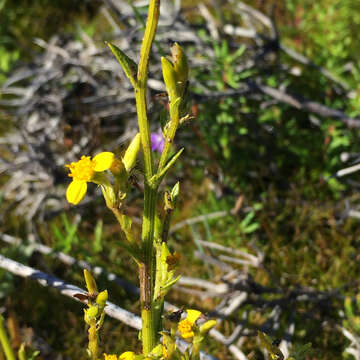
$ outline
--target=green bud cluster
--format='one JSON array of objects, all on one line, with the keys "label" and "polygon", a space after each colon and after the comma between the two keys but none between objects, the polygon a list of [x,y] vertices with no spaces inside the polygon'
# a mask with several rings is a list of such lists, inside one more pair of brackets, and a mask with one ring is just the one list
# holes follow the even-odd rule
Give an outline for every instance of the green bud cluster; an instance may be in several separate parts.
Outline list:
[{"label": "green bud cluster", "polygon": [[97,287],[96,282],[92,275],[88,270],[84,269],[84,276],[88,293],[88,298],[87,309],[84,309],[84,319],[86,323],[89,327],[88,332],[89,345],[88,346],[88,351],[90,355],[93,360],[98,360],[99,344],[99,338],[98,333],[104,322],[106,301],[108,300],[108,294],[107,290],[101,291],[99,294]]},{"label": "green bud cluster", "polygon": [[176,43],[171,48],[172,57],[172,61],[171,61],[165,57],[161,57],[162,67],[162,72],[170,103],[174,103],[176,99],[181,98],[184,96],[187,86],[189,71],[187,59],[181,47]]}]

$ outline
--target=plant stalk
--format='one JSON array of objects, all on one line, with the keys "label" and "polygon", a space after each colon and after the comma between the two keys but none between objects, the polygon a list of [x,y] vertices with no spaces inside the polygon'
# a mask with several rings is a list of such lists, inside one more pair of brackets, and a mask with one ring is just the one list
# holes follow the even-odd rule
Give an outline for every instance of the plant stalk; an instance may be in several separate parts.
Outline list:
[{"label": "plant stalk", "polygon": [[142,241],[144,253],[144,261],[140,266],[140,295],[142,322],[142,334],[143,354],[146,355],[152,350],[156,343],[157,334],[154,324],[153,295],[154,279],[154,265],[155,259],[153,245],[155,222],[156,201],[157,195],[157,188],[150,186],[150,180],[154,173],[154,168],[151,145],[150,128],[147,113],[146,93],[147,89],[147,80],[150,52],[155,37],[160,11],[160,0],[150,0],[149,5],[148,16],[143,40],[140,53],[140,58],[137,77],[137,85],[135,89],[136,103],[139,130],[140,134],[144,160],[145,185],[144,188],[144,211],[142,229]]},{"label": "plant stalk", "polygon": [[89,348],[90,353],[91,355],[91,359],[94,360],[98,360],[99,344],[98,345],[99,341],[98,336],[96,329],[96,319],[94,319],[91,324],[88,330]]},{"label": "plant stalk", "polygon": [[7,360],[16,360],[15,355],[10,344],[4,325],[4,319],[0,313],[0,341]]},{"label": "plant stalk", "polygon": [[159,168],[158,172],[160,172],[165,166],[168,159],[172,144],[180,121],[179,110],[179,102],[175,104],[169,104],[170,106],[170,126],[167,132],[166,132],[164,148],[162,152],[159,164]]}]

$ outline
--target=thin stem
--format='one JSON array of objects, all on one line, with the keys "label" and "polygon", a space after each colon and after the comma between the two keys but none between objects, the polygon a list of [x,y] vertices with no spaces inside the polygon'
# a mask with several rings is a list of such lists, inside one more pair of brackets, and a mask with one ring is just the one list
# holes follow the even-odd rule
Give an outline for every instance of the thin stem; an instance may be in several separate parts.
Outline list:
[{"label": "thin stem", "polygon": [[150,0],[147,21],[144,36],[140,53],[140,59],[138,69],[136,93],[136,102],[139,128],[144,156],[145,170],[145,177],[147,182],[153,174],[153,164],[149,123],[147,115],[146,94],[148,67],[151,48],[154,40],[160,12],[160,0]]},{"label": "thin stem", "polygon": [[120,237],[125,240],[126,240],[130,243],[133,243],[134,241],[134,236],[131,230],[131,226],[130,228],[125,225],[126,216],[122,213],[118,207],[109,207],[110,209],[113,213],[118,221],[119,224],[121,228],[120,231]]},{"label": "thin stem", "polygon": [[22,343],[20,349],[18,351],[18,359],[21,360],[27,360],[26,357],[25,349],[25,345],[26,344]]},{"label": "thin stem", "polygon": [[199,341],[194,341],[193,343],[191,355],[191,360],[200,360],[200,348],[201,342]]},{"label": "thin stem", "polygon": [[155,260],[153,244],[155,219],[157,189],[153,189],[145,183],[144,202],[144,212],[142,230],[142,239],[144,247],[145,262],[140,269],[140,298],[142,310],[142,322],[143,328],[142,332],[143,350],[144,356],[152,350],[156,343],[157,336],[155,327],[153,303],[154,281],[154,266]]},{"label": "thin stem", "polygon": [[89,343],[88,347],[91,355],[91,359],[94,360],[98,360],[99,345],[98,342],[98,335],[96,329],[96,319],[91,320],[91,324],[88,330],[88,337]]},{"label": "thin stem", "polygon": [[163,309],[163,300],[161,297],[161,285],[163,282],[163,275],[161,267],[162,259],[162,247],[160,242],[156,242],[155,249],[156,247],[156,266],[155,283],[154,287],[153,306],[154,315],[155,323],[155,327],[158,334],[162,330],[161,317]]},{"label": "thin stem", "polygon": [[146,93],[148,68],[151,48],[155,37],[160,11],[160,0],[150,0],[149,5],[148,16],[140,54],[140,59],[138,68],[137,83],[135,91],[138,122],[144,159],[145,176],[144,193],[144,211],[142,229],[142,241],[144,253],[144,263],[140,265],[140,296],[142,320],[142,331],[143,353],[145,356],[152,350],[156,343],[157,334],[154,324],[153,296],[154,278],[153,272],[155,259],[153,245],[157,191],[158,189],[150,186],[150,180],[154,173],[154,168],[151,145],[150,128],[147,113]]},{"label": "thin stem", "polygon": [[179,106],[180,102],[178,98],[177,101],[176,99],[177,103],[173,104],[170,104],[170,126],[166,133],[165,137],[165,141],[164,148],[159,162],[158,171],[159,174],[166,164],[176,132],[179,125]]},{"label": "thin stem", "polygon": [[4,319],[0,313],[0,341],[7,360],[14,360],[16,359],[13,351],[10,344],[4,325]]}]

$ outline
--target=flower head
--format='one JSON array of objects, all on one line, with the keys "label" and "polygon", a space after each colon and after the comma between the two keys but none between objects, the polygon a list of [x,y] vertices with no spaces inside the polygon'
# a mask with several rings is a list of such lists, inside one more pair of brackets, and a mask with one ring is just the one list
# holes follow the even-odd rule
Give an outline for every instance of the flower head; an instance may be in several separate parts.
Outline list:
[{"label": "flower head", "polygon": [[118,359],[117,355],[109,355],[105,353],[104,352],[104,356],[105,360],[116,360]]},{"label": "flower head", "polygon": [[73,162],[69,165],[65,166],[69,168],[70,172],[67,176],[72,177],[72,181],[69,185],[66,192],[66,197],[68,202],[75,205],[79,203],[84,197],[86,193],[87,189],[87,182],[101,183],[95,179],[97,173],[104,172],[110,168],[114,160],[114,154],[110,152],[102,152],[94,157],[92,160],[90,156],[82,156],[80,160],[76,162]]},{"label": "flower head", "polygon": [[160,129],[158,132],[151,133],[151,139],[152,147],[152,151],[157,151],[160,153],[162,153],[165,144],[165,140],[161,131]]},{"label": "flower head", "polygon": [[202,314],[200,311],[191,309],[187,309],[187,317],[183,320],[179,322],[178,326],[178,330],[181,336],[186,339],[186,338],[190,338],[194,336],[194,328],[195,324],[198,319]]},{"label": "flower head", "polygon": [[135,356],[135,353],[131,351],[127,351],[123,353],[119,356],[119,360],[134,360]]}]

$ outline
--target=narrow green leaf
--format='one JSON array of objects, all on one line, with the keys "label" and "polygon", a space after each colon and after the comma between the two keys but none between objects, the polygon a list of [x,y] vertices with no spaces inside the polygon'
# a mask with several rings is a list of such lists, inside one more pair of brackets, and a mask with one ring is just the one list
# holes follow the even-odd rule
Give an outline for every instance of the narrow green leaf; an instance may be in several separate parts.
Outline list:
[{"label": "narrow green leaf", "polygon": [[171,196],[173,201],[176,201],[176,199],[178,196],[180,190],[180,186],[178,181],[174,186],[171,191]]},{"label": "narrow green leaf", "polygon": [[249,212],[241,222],[241,227],[244,229],[248,226],[253,219],[255,215],[255,213],[256,212],[253,211]]},{"label": "narrow green leaf", "polygon": [[260,226],[259,223],[253,223],[251,224],[244,229],[243,228],[243,232],[246,234],[249,234],[257,230],[259,227]]},{"label": "narrow green leaf", "polygon": [[174,164],[184,150],[184,148],[181,148],[167,163],[160,172],[160,173],[154,175],[151,179],[151,183],[154,185],[159,185],[161,181],[168,171]]},{"label": "narrow green leaf", "polygon": [[120,49],[116,46],[115,45],[108,42],[105,43],[109,46],[109,47],[122,67],[126,75],[129,79],[133,86],[136,87],[137,79],[137,64]]}]

